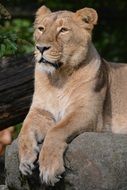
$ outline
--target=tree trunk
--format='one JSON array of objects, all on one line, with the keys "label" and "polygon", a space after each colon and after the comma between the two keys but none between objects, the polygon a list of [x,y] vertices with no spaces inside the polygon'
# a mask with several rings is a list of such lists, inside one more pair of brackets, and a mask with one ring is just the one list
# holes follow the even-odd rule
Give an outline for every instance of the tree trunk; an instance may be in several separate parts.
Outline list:
[{"label": "tree trunk", "polygon": [[20,57],[7,58],[0,60],[0,130],[1,130],[15,124],[22,122],[26,115],[29,109],[32,98],[33,90],[34,70],[34,66],[33,55],[29,54],[24,56]]}]

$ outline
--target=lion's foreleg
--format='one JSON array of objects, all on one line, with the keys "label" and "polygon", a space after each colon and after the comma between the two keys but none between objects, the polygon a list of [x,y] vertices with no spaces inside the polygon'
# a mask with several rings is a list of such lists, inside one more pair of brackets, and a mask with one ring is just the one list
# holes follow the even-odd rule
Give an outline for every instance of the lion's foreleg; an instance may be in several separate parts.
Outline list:
[{"label": "lion's foreleg", "polygon": [[20,169],[21,171],[24,175],[31,174],[35,166],[34,164],[37,158],[39,151],[39,144],[42,143],[43,140],[48,130],[54,125],[54,121],[52,116],[49,112],[35,108],[31,108],[23,124],[23,126],[19,135],[19,151],[20,165]]},{"label": "lion's foreleg", "polygon": [[82,111],[81,108],[78,112],[74,112],[65,117],[64,119],[59,122],[56,126],[49,130],[45,138],[43,146],[41,150],[39,158],[40,172],[40,176],[42,180],[43,181],[48,184],[53,185],[60,179],[60,175],[64,172],[64,168],[63,155],[67,147],[67,143],[69,138],[71,137],[71,139],[73,138],[84,131],[91,131],[94,126],[95,123],[96,125],[96,114],[91,111],[90,113],[85,113],[83,109]]}]

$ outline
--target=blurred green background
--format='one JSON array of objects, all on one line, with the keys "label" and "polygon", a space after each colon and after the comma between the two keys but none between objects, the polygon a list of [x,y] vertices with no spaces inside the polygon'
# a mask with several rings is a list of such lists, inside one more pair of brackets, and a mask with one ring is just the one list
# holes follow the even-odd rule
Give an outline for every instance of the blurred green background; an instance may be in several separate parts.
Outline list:
[{"label": "blurred green background", "polygon": [[[5,0],[0,2],[0,58],[13,56],[13,55],[17,56],[28,53],[33,51],[34,47],[33,36],[32,38],[33,32],[33,28],[34,16],[37,9],[43,4],[49,7],[52,11],[65,9],[74,11],[81,8],[86,7],[91,7],[97,10],[99,17],[98,24],[95,28],[93,32],[93,41],[95,45],[101,56],[109,61],[123,62],[127,62],[127,0],[116,0],[112,1],[100,0],[57,0],[33,0],[29,1],[23,0]],[[17,130],[20,130],[19,124]],[[16,130],[16,135],[18,133]]]}]

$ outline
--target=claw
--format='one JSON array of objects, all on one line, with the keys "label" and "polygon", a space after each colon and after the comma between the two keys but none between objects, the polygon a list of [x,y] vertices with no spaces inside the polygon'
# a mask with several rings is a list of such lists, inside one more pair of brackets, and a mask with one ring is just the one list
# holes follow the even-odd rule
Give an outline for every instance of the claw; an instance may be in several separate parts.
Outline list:
[{"label": "claw", "polygon": [[[59,182],[62,177],[60,176],[62,175],[55,176],[54,178],[53,174],[50,173],[52,172],[48,172],[48,171],[44,173],[44,176],[41,171],[40,177],[42,184],[46,184],[52,186],[56,185],[54,184],[58,182]],[[50,175],[49,176],[49,174],[50,174]]]},{"label": "claw", "polygon": [[20,167],[19,168],[22,174],[26,176],[28,175],[32,175],[32,171],[33,171],[35,167],[33,163],[28,163],[25,161],[26,162],[21,162]]}]

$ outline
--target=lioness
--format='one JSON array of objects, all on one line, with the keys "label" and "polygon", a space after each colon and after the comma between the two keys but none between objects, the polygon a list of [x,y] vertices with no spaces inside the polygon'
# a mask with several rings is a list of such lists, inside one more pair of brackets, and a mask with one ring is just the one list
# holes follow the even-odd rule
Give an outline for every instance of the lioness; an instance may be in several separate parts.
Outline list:
[{"label": "lioness", "polygon": [[[53,185],[60,179],[61,175],[65,170],[64,166],[63,157],[68,142],[81,133],[87,131],[94,131],[98,132],[107,131],[111,131],[117,133],[127,133],[127,66],[123,64],[115,64],[109,63],[102,59],[97,52],[91,41],[91,34],[94,26],[97,22],[98,17],[96,11],[90,8],[84,8],[75,12],[65,11],[51,12],[47,7],[43,6],[37,11],[35,22],[35,31],[34,35],[35,41],[35,57],[36,61],[35,74],[35,89],[32,104],[25,120],[19,136],[19,146],[20,168],[21,171],[24,175],[31,174],[34,167],[34,163],[38,158],[40,173],[40,178],[47,184]],[[41,150],[39,148],[39,144],[43,142]]]}]

